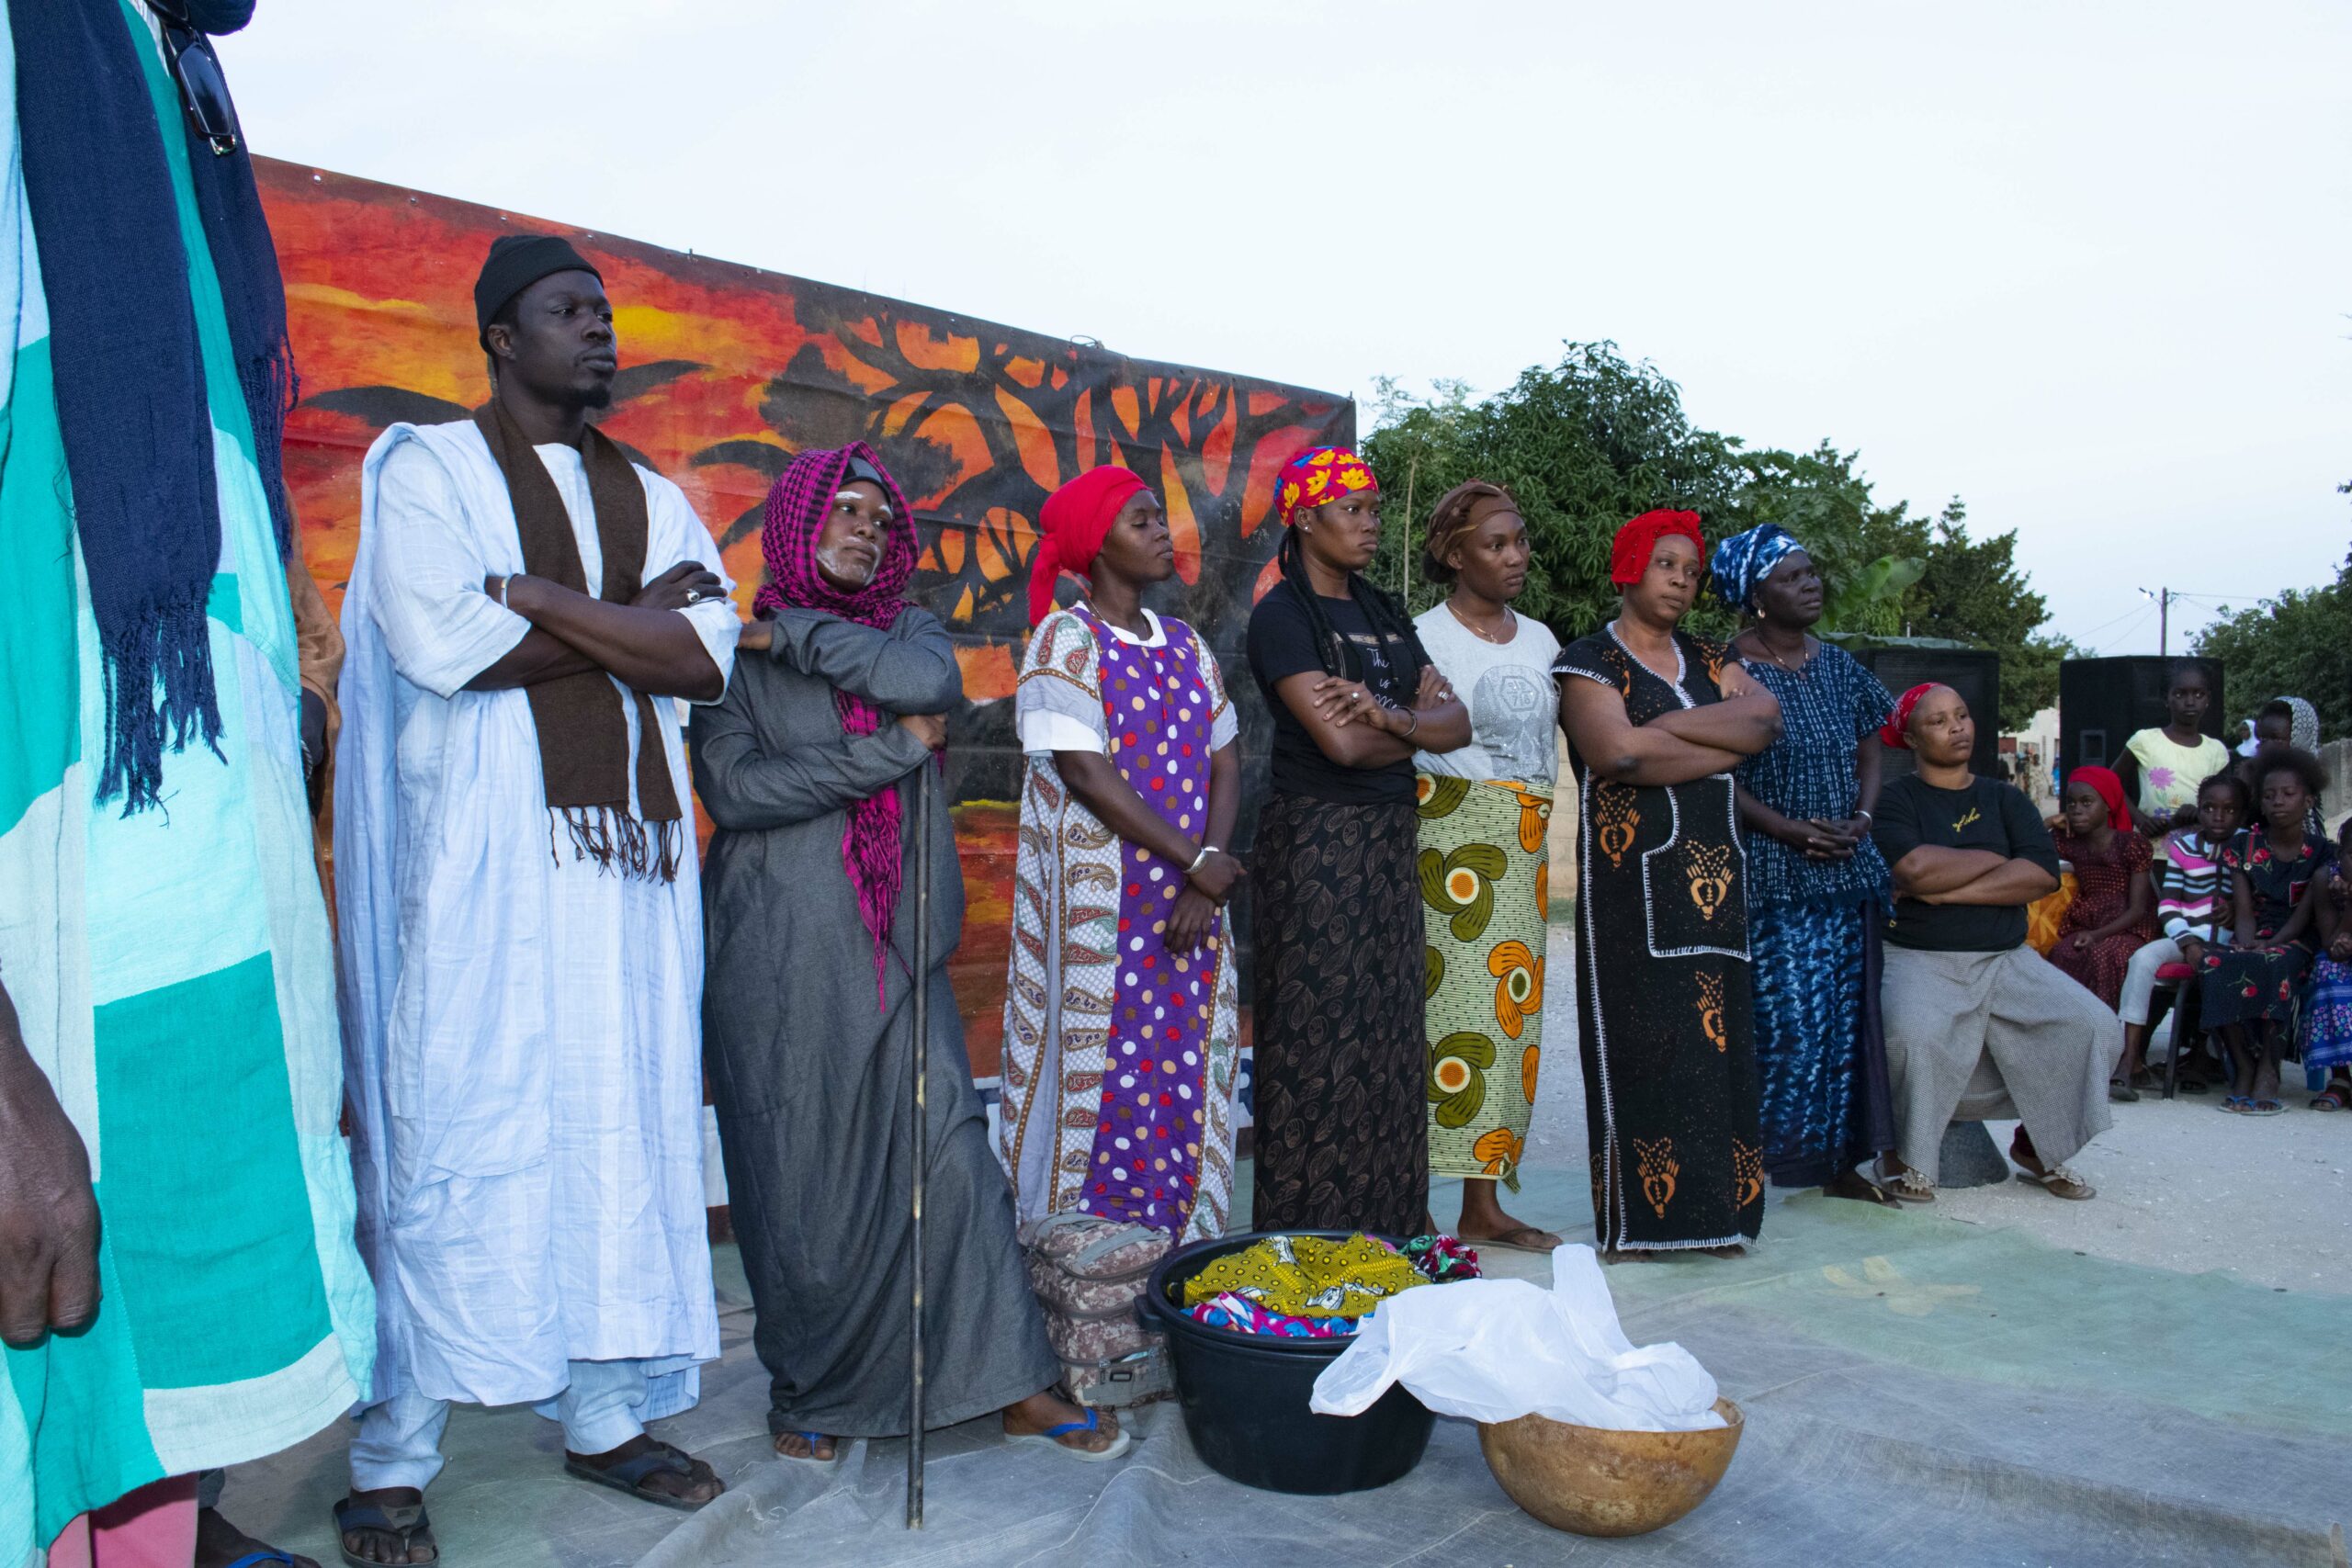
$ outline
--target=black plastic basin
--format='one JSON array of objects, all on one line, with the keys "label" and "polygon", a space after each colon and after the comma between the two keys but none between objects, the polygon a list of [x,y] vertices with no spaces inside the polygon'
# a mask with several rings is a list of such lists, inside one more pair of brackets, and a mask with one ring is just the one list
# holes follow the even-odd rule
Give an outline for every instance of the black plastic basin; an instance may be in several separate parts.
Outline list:
[{"label": "black plastic basin", "polygon": [[1280,1338],[1209,1327],[1183,1314],[1183,1284],[1216,1258],[1245,1249],[1274,1234],[1345,1240],[1353,1231],[1290,1231],[1232,1235],[1172,1251],[1154,1269],[1139,1305],[1150,1327],[1167,1335],[1176,1388],[1189,1437],[1204,1462],[1222,1475],[1253,1488],[1300,1495],[1331,1495],[1378,1488],[1403,1477],[1420,1462],[1435,1416],[1401,1385],[1394,1386],[1367,1410],[1353,1418],[1321,1416],[1309,1409],[1312,1388],[1320,1372],[1353,1342],[1351,1338]]}]

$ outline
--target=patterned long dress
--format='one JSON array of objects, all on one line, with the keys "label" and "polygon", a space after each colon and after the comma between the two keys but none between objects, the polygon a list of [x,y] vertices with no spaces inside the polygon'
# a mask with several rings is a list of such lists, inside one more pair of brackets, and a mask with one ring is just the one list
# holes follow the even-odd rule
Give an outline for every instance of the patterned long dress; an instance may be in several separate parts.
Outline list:
[{"label": "patterned long dress", "polygon": [[2057,941],[2047,955],[2050,961],[2113,1009],[2119,1002],[2122,982],[2132,954],[2155,935],[2147,921],[2100,940],[2085,951],[2075,948],[2075,936],[2118,920],[2130,905],[2132,877],[2149,874],[2154,852],[2149,841],[2135,831],[2118,829],[2105,850],[2095,849],[2088,840],[2063,832],[2052,835],[2059,855],[2074,869],[2077,891],[2060,925]]},{"label": "patterned long dress", "polygon": [[[1233,739],[1237,725],[1215,657],[1184,622],[1164,618],[1151,641],[1126,638],[1082,606],[1052,614],[1034,633],[1017,693],[1025,756],[1005,1015],[1003,1087],[998,1154],[1011,1178],[1021,1219],[1075,1211],[1163,1229],[1181,1243],[1222,1235],[1229,1208],[1238,1026],[1229,918],[1222,911],[1205,945],[1192,952],[1170,950],[1163,938],[1166,915],[1184,885],[1183,867],[1122,840],[1067,789],[1054,762],[1054,750],[1100,749],[1155,812],[1183,834],[1204,835],[1211,753]],[[1040,715],[1074,724],[1069,746],[1033,744]]]},{"label": "patterned long dress", "polygon": [[[1746,835],[1756,1043],[1766,1168],[1775,1186],[1819,1187],[1894,1144],[1890,1083],[1878,1002],[1883,912],[1892,890],[1888,870],[1874,842],[1866,836],[1851,857],[1815,861],[1762,833]],[[1782,705],[1782,739],[1742,765],[1735,775],[1751,797],[1794,820],[1841,820],[1853,816],[1859,805],[1858,742],[1879,729],[1894,706],[1882,682],[1846,650],[1826,642],[1795,671],[1765,660],[1747,660],[1747,671]]]},{"label": "patterned long dress", "polygon": [[1540,1072],[1548,888],[1547,827],[1553,801],[1550,790],[1513,781],[1476,780],[1423,773],[1417,780],[1419,818],[1419,882],[1425,910],[1425,978],[1432,1175],[1498,1178],[1515,1192]]},{"label": "patterned long dress", "polygon": [[[1577,1020],[1599,1244],[1609,1249],[1663,1250],[1740,1244],[1759,1233],[1765,1184],[1753,1043],[1745,859],[1730,773],[1665,786],[1634,786],[1595,777],[1571,743],[1570,761],[1578,784]],[[1729,652],[1723,645],[1677,632],[1678,676],[1670,682],[1647,670],[1607,628],[1564,649],[1555,673],[1593,681],[1618,692],[1634,724],[1722,700],[1718,681]]]},{"label": "patterned long dress", "polygon": [[[2209,949],[2199,987],[2202,1024],[2209,1029],[2252,1021],[2283,1022],[2292,1018],[2294,993],[2313,960],[2313,940],[2308,930],[2301,940],[2273,952],[2263,946]],[[2333,847],[2307,831],[2300,850],[2290,857],[2274,852],[2265,827],[2239,830],[2221,854],[2232,898],[2238,875],[2250,883],[2256,931],[2236,935],[2239,942],[2267,942],[2282,928],[2315,877],[2323,877],[2335,858]]]}]

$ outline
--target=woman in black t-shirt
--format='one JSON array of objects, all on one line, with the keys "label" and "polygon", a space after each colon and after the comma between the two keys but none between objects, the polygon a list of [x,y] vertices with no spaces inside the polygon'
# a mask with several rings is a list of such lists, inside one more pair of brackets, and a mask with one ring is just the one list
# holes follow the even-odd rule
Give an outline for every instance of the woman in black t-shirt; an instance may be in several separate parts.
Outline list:
[{"label": "woman in black t-shirt", "polygon": [[1360,576],[1379,541],[1377,486],[1367,465],[1348,450],[1324,447],[1295,458],[1278,478],[1282,578],[1253,611],[1246,641],[1250,666],[1275,721],[1272,791],[1261,812],[1250,874],[1255,910],[1255,1230],[1361,1229],[1408,1236],[1424,1228],[1428,1185],[1423,1028],[1424,942],[1416,863],[1415,750],[1450,751],[1470,739],[1468,713],[1430,663],[1400,605]]}]

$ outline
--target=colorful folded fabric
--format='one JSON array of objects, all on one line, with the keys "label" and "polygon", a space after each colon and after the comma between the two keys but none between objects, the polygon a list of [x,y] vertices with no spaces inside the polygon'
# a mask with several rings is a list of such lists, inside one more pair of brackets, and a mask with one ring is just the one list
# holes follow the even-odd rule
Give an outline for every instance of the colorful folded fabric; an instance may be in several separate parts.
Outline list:
[{"label": "colorful folded fabric", "polygon": [[1185,1283],[1185,1304],[1189,1307],[1230,1292],[1281,1314],[1360,1318],[1399,1292],[1428,1283],[1409,1259],[1372,1236],[1360,1234],[1340,1241],[1304,1236],[1272,1236],[1243,1250],[1215,1259]]},{"label": "colorful folded fabric", "polygon": [[1450,1235],[1427,1235],[1409,1239],[1400,1250],[1428,1281],[1442,1283],[1477,1279],[1482,1276],[1477,1252],[1459,1238]]},{"label": "colorful folded fabric", "polygon": [[1187,1315],[1204,1325],[1258,1336],[1323,1338],[1353,1336],[1361,1325],[1352,1318],[1303,1316],[1272,1312],[1238,1294],[1226,1292],[1190,1307]]}]

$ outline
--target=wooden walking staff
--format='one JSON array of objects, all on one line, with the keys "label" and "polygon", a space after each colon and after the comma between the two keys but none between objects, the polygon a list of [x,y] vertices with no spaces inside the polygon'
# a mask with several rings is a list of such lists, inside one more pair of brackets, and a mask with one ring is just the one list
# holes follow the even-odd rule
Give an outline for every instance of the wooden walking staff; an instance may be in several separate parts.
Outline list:
[{"label": "wooden walking staff", "polygon": [[915,931],[913,940],[914,981],[911,1000],[914,1119],[912,1132],[910,1263],[911,1287],[910,1379],[906,1525],[912,1531],[922,1528],[925,1432],[924,1411],[924,1325],[925,1263],[923,1241],[923,1204],[928,1159],[927,1070],[928,985],[931,941],[930,904],[933,876],[931,817],[935,767],[928,756],[917,771]]}]

